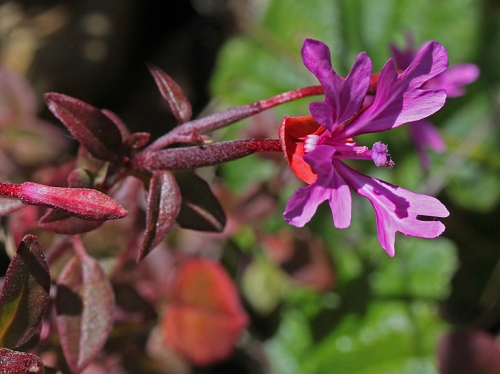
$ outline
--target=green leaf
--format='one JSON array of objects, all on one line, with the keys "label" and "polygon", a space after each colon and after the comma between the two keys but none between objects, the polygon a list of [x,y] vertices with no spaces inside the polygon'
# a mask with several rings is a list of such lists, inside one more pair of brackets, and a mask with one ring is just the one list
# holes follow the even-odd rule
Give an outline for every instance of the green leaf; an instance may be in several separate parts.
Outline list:
[{"label": "green leaf", "polygon": [[48,264],[40,244],[34,235],[26,235],[22,240],[8,268],[0,297],[0,346],[13,348],[18,347],[27,342],[34,334],[40,324],[48,303],[50,286],[50,277]]},{"label": "green leaf", "polygon": [[372,274],[371,284],[376,295],[386,297],[408,297],[441,300],[448,296],[450,289],[450,281],[457,267],[455,248],[451,242],[444,238],[437,238],[432,240],[432,245],[429,245],[429,240],[409,237],[399,241],[397,255],[390,261],[385,261],[378,271]]},{"label": "green leaf", "polygon": [[261,316],[266,316],[272,313],[279,305],[282,301],[282,296],[289,280],[288,276],[278,267],[269,262],[256,260],[246,268],[241,280],[241,287],[243,296]]},{"label": "green leaf", "polygon": [[372,302],[367,313],[362,319],[355,316],[347,317],[334,333],[322,342],[310,359],[306,360],[305,370],[310,373],[330,373],[333,366],[341,373],[372,374],[383,374],[391,372],[436,372],[433,358],[437,337],[445,328],[444,324],[439,320],[438,309],[435,305],[422,302],[415,302],[411,304],[395,301]]},{"label": "green leaf", "polygon": [[113,326],[114,297],[112,288],[100,264],[94,259],[86,254],[83,249],[77,250],[78,255],[68,262],[58,278],[57,285],[57,291],[55,303],[57,315],[56,323],[60,337],[62,349],[67,362],[72,371],[79,372],[85,368],[102,349]]}]

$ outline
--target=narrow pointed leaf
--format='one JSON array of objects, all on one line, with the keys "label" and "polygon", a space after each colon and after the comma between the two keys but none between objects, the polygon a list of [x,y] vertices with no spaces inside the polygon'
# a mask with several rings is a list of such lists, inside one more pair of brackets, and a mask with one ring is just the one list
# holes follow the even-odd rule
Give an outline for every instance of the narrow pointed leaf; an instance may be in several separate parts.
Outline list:
[{"label": "narrow pointed leaf", "polygon": [[192,109],[190,103],[180,87],[172,78],[159,68],[148,63],[148,68],[153,76],[162,96],[168,103],[173,113],[177,120],[179,125],[190,120],[192,113]]},{"label": "narrow pointed leaf", "polygon": [[143,239],[141,250],[139,254],[138,261],[143,258],[164,239],[174,224],[181,208],[181,193],[174,177],[171,173],[164,171],[155,171],[151,177],[148,198],[148,204],[146,216],[146,228]]},{"label": "narrow pointed leaf", "polygon": [[40,218],[38,225],[44,229],[60,234],[72,235],[79,234],[91,231],[101,226],[106,221],[91,221],[82,219],[71,215],[65,212],[56,210],[49,210],[45,215]]},{"label": "narrow pointed leaf", "polygon": [[201,231],[220,232],[224,229],[226,222],[226,217],[223,209],[216,197],[213,194],[207,182],[192,172],[182,171],[174,174],[180,189],[182,200],[181,208],[177,218],[177,222],[181,227]]},{"label": "narrow pointed leaf", "polygon": [[35,373],[38,374],[45,374],[45,369],[42,360],[37,356],[30,353],[14,351],[9,349],[4,348],[0,348],[0,373],[31,374]]},{"label": "narrow pointed leaf", "polygon": [[57,317],[56,322],[61,342],[62,349],[68,365],[73,372],[79,372],[87,366],[102,349],[113,326],[114,298],[112,288],[103,270],[97,261],[84,253],[79,253],[79,255],[70,260],[61,273],[57,282],[56,309]]},{"label": "narrow pointed leaf", "polygon": [[99,110],[91,105],[69,96],[57,93],[46,93],[44,97],[47,104],[52,113],[64,124],[72,135],[95,157],[102,160],[109,161],[116,159],[122,143],[122,137],[120,131],[113,121]]},{"label": "narrow pointed leaf", "polygon": [[22,240],[8,268],[0,297],[0,346],[13,348],[18,347],[27,342],[33,335],[39,326],[45,311],[49,297],[50,283],[49,267],[40,244],[34,235],[26,235]]}]

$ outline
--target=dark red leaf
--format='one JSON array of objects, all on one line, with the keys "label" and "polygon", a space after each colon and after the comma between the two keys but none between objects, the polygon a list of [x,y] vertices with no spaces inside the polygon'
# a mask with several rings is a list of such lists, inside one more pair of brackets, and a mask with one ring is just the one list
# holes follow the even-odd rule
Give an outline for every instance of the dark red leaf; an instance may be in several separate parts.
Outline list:
[{"label": "dark red leaf", "polygon": [[130,136],[130,132],[128,128],[118,115],[111,111],[106,109],[102,109],[101,112],[107,117],[116,125],[119,130],[121,134],[122,140],[127,138]]},{"label": "dark red leaf", "polygon": [[50,283],[49,267],[40,244],[34,235],[26,235],[22,240],[8,268],[0,296],[0,346],[13,348],[18,347],[27,342],[33,335],[39,326],[45,311],[49,297]]},{"label": "dark red leaf", "polygon": [[177,120],[179,125],[187,122],[191,118],[192,112],[191,105],[180,87],[172,78],[159,68],[148,63],[148,68],[153,76],[162,96],[168,103],[173,113]]},{"label": "dark red leaf", "polygon": [[127,211],[107,195],[100,192],[94,189],[80,188],[67,188],[47,186],[31,182],[26,182],[20,185],[20,191],[18,197],[24,204],[43,206],[65,211],[77,217],[88,220],[104,221],[106,220],[122,218],[127,215]]},{"label": "dark red leaf", "polygon": [[101,226],[106,221],[91,221],[72,216],[65,212],[56,210],[49,210],[45,215],[40,218],[38,225],[44,229],[60,234],[73,235],[92,231]]},{"label": "dark red leaf", "polygon": [[200,231],[220,232],[224,229],[226,222],[226,217],[223,209],[216,197],[213,194],[207,182],[192,172],[188,171],[179,171],[174,174],[180,189],[182,198],[182,202],[181,209],[177,217],[177,222],[181,227]]},{"label": "dark red leaf", "polygon": [[121,283],[119,284],[112,284],[117,306],[125,315],[138,318],[143,321],[151,320],[157,318],[157,314],[154,308],[132,287],[126,284]]},{"label": "dark red leaf", "polygon": [[57,315],[56,323],[60,337],[62,349],[68,365],[73,372],[79,372],[87,366],[101,350],[104,345],[113,326],[114,298],[112,288],[103,270],[97,261],[88,255],[82,249],[77,251],[78,255],[68,262],[58,278],[56,299],[55,303]]},{"label": "dark red leaf", "polygon": [[148,206],[146,216],[146,227],[140,252],[138,258],[138,262],[142,259],[165,238],[174,224],[181,207],[181,194],[175,178],[171,173],[164,171],[155,171],[150,181],[148,200]]},{"label": "dark red leaf", "polygon": [[468,331],[453,331],[448,333],[441,338],[438,345],[438,353],[440,373],[445,374],[467,374],[471,373],[478,374],[493,374],[500,373],[500,347],[494,336],[479,330],[472,330]]},{"label": "dark red leaf", "polygon": [[57,93],[47,93],[43,96],[49,108],[52,112],[67,128],[72,135],[95,157],[102,160],[109,161],[116,159],[122,143],[122,137],[120,131],[113,121],[99,110],[91,105],[69,96]]},{"label": "dark red leaf", "polygon": [[37,356],[33,354],[24,352],[20,352],[11,350],[4,348],[0,348],[0,373],[25,374],[45,374],[45,369],[42,360]]}]

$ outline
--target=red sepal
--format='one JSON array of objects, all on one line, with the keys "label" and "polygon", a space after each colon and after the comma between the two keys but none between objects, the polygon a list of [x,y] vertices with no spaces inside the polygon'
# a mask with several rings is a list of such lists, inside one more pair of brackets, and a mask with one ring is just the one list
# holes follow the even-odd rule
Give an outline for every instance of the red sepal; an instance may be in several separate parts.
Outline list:
[{"label": "red sepal", "polygon": [[286,116],[281,123],[279,130],[279,139],[286,159],[290,167],[297,177],[309,184],[313,183],[317,177],[316,173],[309,164],[304,161],[304,145],[307,135],[320,135],[327,129],[320,125],[310,116],[292,117]]}]

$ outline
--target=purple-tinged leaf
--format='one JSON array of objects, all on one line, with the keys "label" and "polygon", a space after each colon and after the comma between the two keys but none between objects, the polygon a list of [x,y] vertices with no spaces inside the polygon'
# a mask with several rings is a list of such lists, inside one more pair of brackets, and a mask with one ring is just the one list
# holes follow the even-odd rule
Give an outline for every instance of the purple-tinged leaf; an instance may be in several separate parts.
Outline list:
[{"label": "purple-tinged leaf", "polygon": [[42,360],[37,356],[30,353],[14,351],[9,349],[4,348],[0,348],[0,373],[5,374],[11,373],[20,374],[45,374],[45,369]]},{"label": "purple-tinged leaf", "polygon": [[49,267],[40,244],[34,235],[26,235],[22,240],[8,268],[0,297],[0,346],[13,348],[18,347],[27,342],[33,335],[39,326],[45,311],[49,297],[50,283]]},{"label": "purple-tinged leaf", "polygon": [[168,233],[174,224],[181,208],[181,193],[175,178],[171,173],[164,171],[155,171],[150,181],[148,197],[148,205],[146,215],[146,229],[143,238],[141,249],[137,260],[139,261],[145,257],[152,249],[159,245]]},{"label": "purple-tinged leaf", "polygon": [[107,195],[100,192],[94,189],[80,188],[67,188],[47,186],[31,182],[26,182],[20,185],[20,190],[17,197],[25,204],[43,206],[64,211],[69,213],[77,217],[87,220],[103,221],[113,219],[123,218],[127,215],[127,211]]},{"label": "purple-tinged leaf", "polygon": [[95,157],[102,160],[109,161],[116,159],[122,143],[122,137],[120,131],[113,121],[99,110],[91,105],[69,96],[57,93],[46,93],[44,97],[47,104],[52,113],[64,124],[72,135]]},{"label": "purple-tinged leaf", "polygon": [[55,303],[57,316],[56,323],[60,337],[62,349],[68,365],[73,372],[80,372],[99,354],[103,347],[113,326],[114,297],[112,288],[103,270],[97,261],[85,253],[82,247],[77,252],[77,256],[68,262],[58,278],[56,299]]},{"label": "purple-tinged leaf", "polygon": [[2,197],[4,196],[0,197],[0,216],[5,216],[16,211],[25,206],[22,202],[17,199],[9,197]]},{"label": "purple-tinged leaf", "polygon": [[59,234],[72,235],[84,233],[95,230],[102,225],[105,221],[91,221],[72,216],[65,212],[56,210],[49,210],[45,215],[40,218],[38,225],[42,228]]},{"label": "purple-tinged leaf", "polygon": [[148,68],[153,76],[162,96],[168,103],[173,113],[177,120],[179,125],[190,120],[192,113],[192,109],[190,103],[180,87],[172,78],[159,68],[148,63]]},{"label": "purple-tinged leaf", "polygon": [[224,229],[226,222],[226,217],[223,209],[216,197],[213,194],[207,182],[192,172],[183,171],[181,172],[175,172],[174,176],[179,186],[182,198],[182,202],[180,211],[177,217],[177,222],[181,227],[201,231],[216,232],[220,232]]}]

